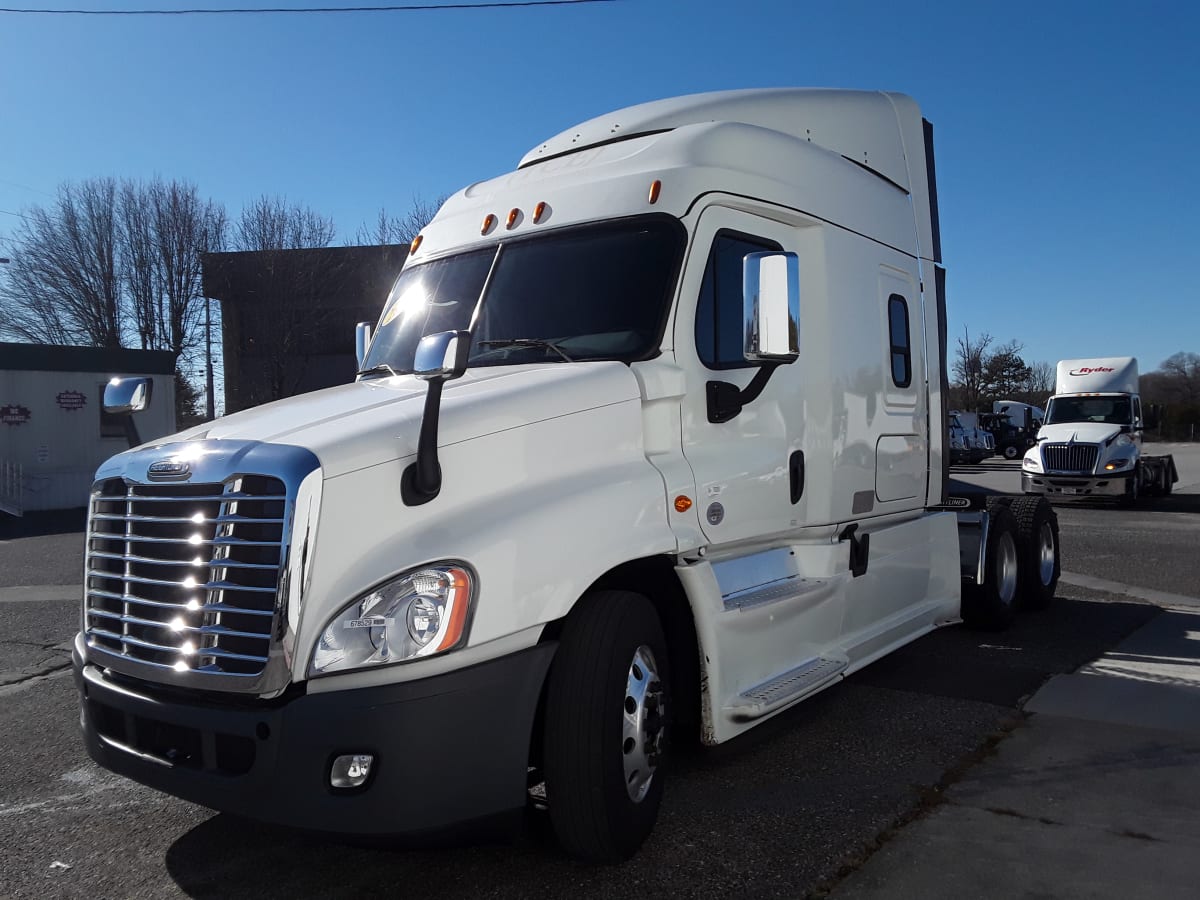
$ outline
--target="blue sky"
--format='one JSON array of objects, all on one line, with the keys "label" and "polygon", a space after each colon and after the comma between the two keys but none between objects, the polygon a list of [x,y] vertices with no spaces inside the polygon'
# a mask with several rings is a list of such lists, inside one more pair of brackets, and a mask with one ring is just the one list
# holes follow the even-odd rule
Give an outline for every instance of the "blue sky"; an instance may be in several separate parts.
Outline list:
[{"label": "blue sky", "polygon": [[[47,204],[60,181],[99,175],[185,177],[236,215],[244,203],[263,193],[285,195],[333,218],[344,243],[383,206],[393,212],[511,169],[530,146],[578,121],[625,105],[682,93],[759,86],[824,86],[898,90],[914,95],[936,128],[943,250],[948,271],[951,334],[990,332],[998,341],[1019,340],[1028,362],[1080,356],[1137,355],[1145,372],[1178,350],[1199,352],[1200,167],[1192,157],[1200,137],[1200,4],[1189,2],[871,2],[809,3],[802,0],[619,0],[613,3],[522,9],[328,15],[110,18],[0,14],[0,234],[5,236],[29,204]],[[362,5],[369,0],[210,0],[122,2],[23,0],[19,6],[127,9],[144,7]]]}]

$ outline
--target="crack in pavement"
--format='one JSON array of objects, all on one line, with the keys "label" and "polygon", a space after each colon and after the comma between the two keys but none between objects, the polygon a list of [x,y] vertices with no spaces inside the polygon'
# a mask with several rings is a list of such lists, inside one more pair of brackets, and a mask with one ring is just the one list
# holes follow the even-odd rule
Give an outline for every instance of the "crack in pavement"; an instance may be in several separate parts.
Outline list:
[{"label": "crack in pavement", "polygon": [[71,668],[72,662],[68,660],[58,665],[43,667],[33,672],[21,673],[15,679],[6,681],[4,680],[9,673],[0,673],[0,697],[18,693],[39,682],[62,676]]}]

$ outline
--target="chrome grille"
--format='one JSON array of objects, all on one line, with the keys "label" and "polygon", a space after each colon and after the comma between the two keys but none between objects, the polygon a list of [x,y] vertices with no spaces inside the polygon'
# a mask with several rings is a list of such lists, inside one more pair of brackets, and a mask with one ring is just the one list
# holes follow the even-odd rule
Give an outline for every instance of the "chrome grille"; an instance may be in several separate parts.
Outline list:
[{"label": "chrome grille", "polygon": [[1044,464],[1046,471],[1083,473],[1092,474],[1097,461],[1099,448],[1094,444],[1072,444],[1045,444],[1042,449]]},{"label": "chrome grille", "polygon": [[281,479],[242,474],[223,483],[189,484],[138,484],[115,478],[100,482],[93,489],[89,520],[84,628],[89,645],[143,663],[174,670],[248,676],[261,674],[269,658],[284,541],[286,488]]}]

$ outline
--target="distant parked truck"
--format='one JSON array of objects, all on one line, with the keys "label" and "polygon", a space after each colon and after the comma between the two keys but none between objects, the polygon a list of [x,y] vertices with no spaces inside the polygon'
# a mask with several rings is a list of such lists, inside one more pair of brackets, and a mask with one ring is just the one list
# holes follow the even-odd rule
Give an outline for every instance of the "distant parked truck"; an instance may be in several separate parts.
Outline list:
[{"label": "distant parked truck", "polygon": [[1045,421],[1037,436],[1037,445],[1027,452],[1022,463],[1022,488],[1025,493],[1077,497],[1112,497],[1125,504],[1135,503],[1143,491],[1164,495],[1169,494],[1178,476],[1172,455],[1149,456],[1142,453],[1143,415],[1139,393],[1137,361],[1133,357],[1061,360],[1057,368],[1056,391],[1048,402]]},{"label": "distant parked truck", "polygon": [[1019,401],[1002,400],[993,402],[993,412],[980,414],[981,425],[993,435],[997,452],[1009,460],[1016,460],[1021,456],[1035,443],[1037,431],[1043,423],[1045,414],[1041,409]]},{"label": "distant parked truck", "polygon": [[952,457],[952,462],[964,462],[968,464],[976,464],[995,454],[996,444],[991,433],[981,425],[979,414],[953,410],[951,414],[962,433],[963,451],[957,460]]}]

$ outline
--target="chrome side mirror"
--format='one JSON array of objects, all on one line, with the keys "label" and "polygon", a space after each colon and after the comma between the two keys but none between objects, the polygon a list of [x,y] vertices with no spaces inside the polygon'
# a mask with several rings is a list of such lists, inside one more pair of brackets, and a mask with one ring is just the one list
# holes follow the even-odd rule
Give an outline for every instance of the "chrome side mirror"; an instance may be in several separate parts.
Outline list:
[{"label": "chrome side mirror", "polygon": [[143,377],[133,378],[125,378],[113,377],[105,387],[103,402],[104,412],[116,415],[126,415],[144,410],[149,406],[152,394],[153,379]]},{"label": "chrome side mirror", "polygon": [[792,362],[799,357],[799,270],[798,257],[795,253],[773,252],[748,253],[744,258],[743,279],[744,329],[744,358],[750,362],[761,361]]},{"label": "chrome side mirror", "polygon": [[466,371],[471,339],[470,331],[448,331],[424,336],[417,346],[414,358],[414,373],[418,378],[428,381],[444,381],[460,377]]},{"label": "chrome side mirror", "polygon": [[372,324],[369,322],[360,322],[356,324],[355,335],[355,348],[357,363],[357,369],[361,371],[372,339]]}]

